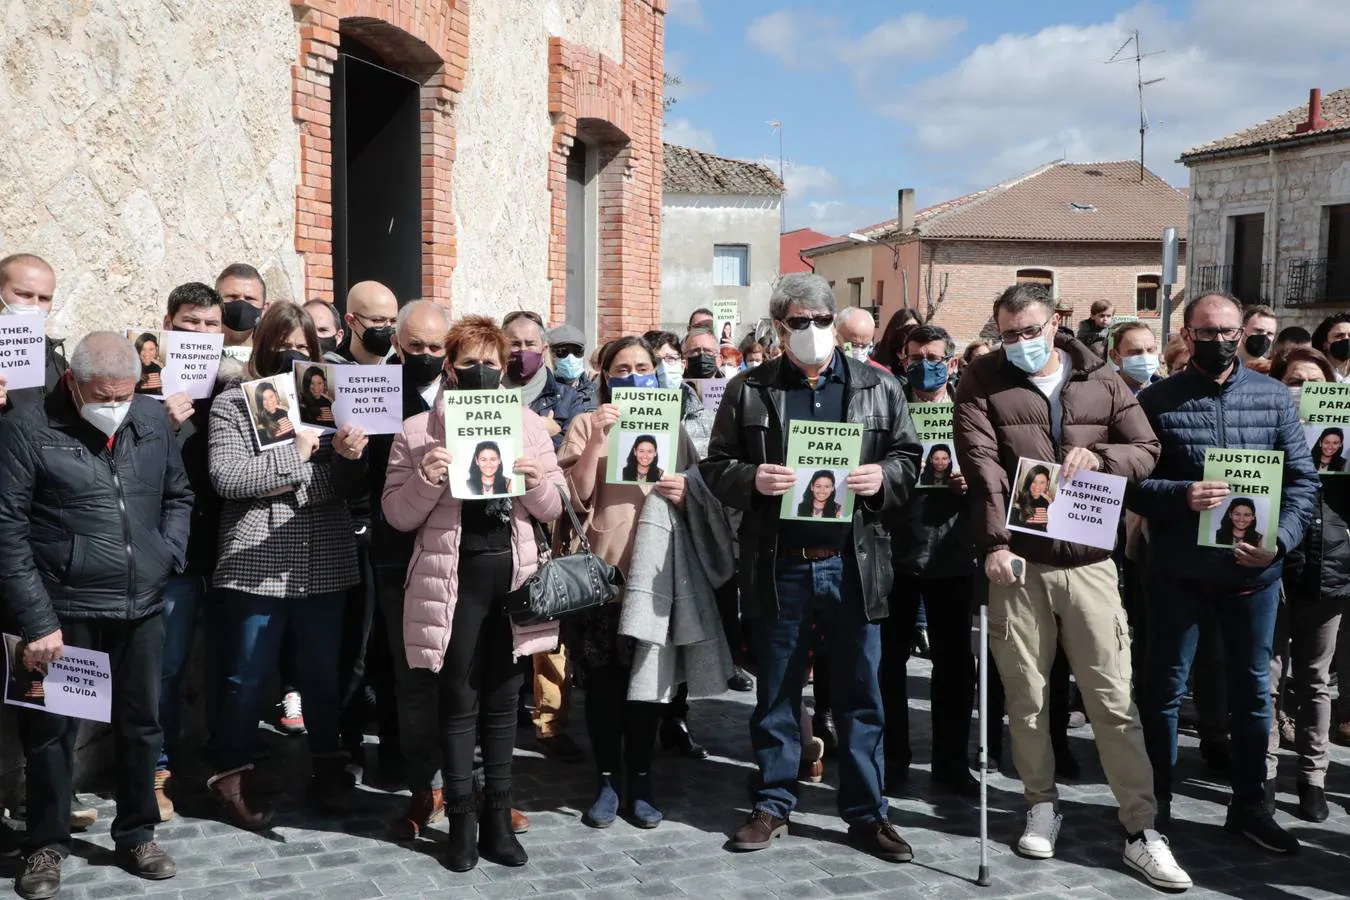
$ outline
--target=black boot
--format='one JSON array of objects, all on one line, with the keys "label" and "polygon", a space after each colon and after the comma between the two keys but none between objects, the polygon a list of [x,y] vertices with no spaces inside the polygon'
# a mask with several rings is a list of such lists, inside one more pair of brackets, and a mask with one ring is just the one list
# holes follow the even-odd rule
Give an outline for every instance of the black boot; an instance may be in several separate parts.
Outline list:
[{"label": "black boot", "polygon": [[509,791],[486,791],[479,829],[478,849],[483,857],[502,866],[517,867],[527,865],[528,856],[514,833],[511,822],[511,800]]},{"label": "black boot", "polygon": [[473,795],[468,794],[446,799],[446,811],[448,823],[448,838],[444,860],[446,867],[455,872],[466,872],[475,868],[479,861],[477,812]]},{"label": "black boot", "polygon": [[340,813],[349,809],[353,789],[355,785],[355,776],[346,770],[348,758],[344,752],[328,755],[313,757],[313,774],[308,791],[309,801],[323,813]]}]

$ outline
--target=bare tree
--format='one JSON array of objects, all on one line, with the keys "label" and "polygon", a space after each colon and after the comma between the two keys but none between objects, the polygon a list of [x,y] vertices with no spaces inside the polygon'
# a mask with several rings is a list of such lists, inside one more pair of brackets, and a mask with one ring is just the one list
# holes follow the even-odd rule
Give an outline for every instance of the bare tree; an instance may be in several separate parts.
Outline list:
[{"label": "bare tree", "polygon": [[[935,255],[930,248],[927,269],[924,280],[926,307],[923,320],[925,324],[931,324],[934,320],[938,311],[946,300],[949,280],[949,275],[945,272],[938,275],[935,271]],[[934,297],[935,280],[937,293]]]},{"label": "bare tree", "polygon": [[667,111],[671,108],[678,102],[678,98],[669,96],[668,93],[671,88],[679,87],[682,83],[682,79],[677,75],[667,71],[663,75],[663,85],[667,92],[663,99],[663,112]]}]

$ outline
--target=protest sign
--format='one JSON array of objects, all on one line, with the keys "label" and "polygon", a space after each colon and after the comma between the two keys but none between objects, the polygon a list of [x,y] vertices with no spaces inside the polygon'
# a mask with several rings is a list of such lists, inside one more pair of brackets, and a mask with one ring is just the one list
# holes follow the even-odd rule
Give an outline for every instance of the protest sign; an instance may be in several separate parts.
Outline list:
[{"label": "protest sign", "polygon": [[1299,413],[1315,466],[1322,475],[1346,475],[1345,436],[1350,430],[1350,384],[1308,381],[1302,385]]},{"label": "protest sign", "polygon": [[831,519],[843,522],[851,520],[855,495],[845,486],[848,473],[859,465],[861,451],[862,425],[854,423],[834,423],[807,421],[790,421],[785,465],[795,470],[797,481],[793,489],[783,496],[780,514],[781,519],[815,521],[819,519]]},{"label": "protest sign", "polygon": [[71,717],[106,723],[110,723],[112,691],[110,661],[107,653],[65,645],[62,657],[30,672],[23,664],[22,655],[23,641],[18,637],[6,633],[3,637],[7,673],[4,698],[5,704]]},{"label": "protest sign", "polygon": [[299,394],[299,418],[301,422],[326,431],[334,430],[337,426],[334,410],[335,388],[335,370],[341,367],[333,364],[311,362],[306,360],[293,362],[293,375]]},{"label": "protest sign", "polygon": [[676,472],[678,465],[676,457],[682,405],[680,391],[676,389],[648,388],[614,388],[611,401],[620,409],[620,422],[611,429],[607,477],[608,483],[651,483],[660,479],[666,472]]},{"label": "protest sign", "polygon": [[334,367],[334,380],[335,396],[333,406],[337,428],[350,424],[361,428],[366,435],[401,434],[403,423],[403,375],[401,366],[379,366],[341,365]]},{"label": "protest sign", "polygon": [[0,375],[6,379],[5,391],[11,391],[45,386],[46,358],[45,315],[0,315]]},{"label": "protest sign", "polygon": [[1202,480],[1226,482],[1230,493],[1217,508],[1200,512],[1197,545],[1210,547],[1231,547],[1240,541],[1265,550],[1275,550],[1284,462],[1284,451],[1267,451],[1207,449]]},{"label": "protest sign", "polygon": [[125,336],[133,345],[140,359],[141,373],[135,389],[135,393],[158,397],[164,396],[163,385],[163,371],[166,363],[163,333],[157,330],[126,330]]},{"label": "protest sign", "polygon": [[1061,541],[1112,550],[1116,544],[1127,481],[1124,477],[1083,470],[1077,471],[1070,482],[1060,481],[1061,468],[1058,464],[1020,457],[1013,483],[1014,488],[1005,525],[1012,531],[1034,534]]},{"label": "protest sign", "polygon": [[916,403],[908,405],[922,448],[922,463],[917,486],[922,489],[946,488],[952,474],[959,474],[960,468],[954,452],[953,429],[953,415],[954,405],[950,403]]},{"label": "protest sign", "polygon": [[696,390],[705,409],[714,412],[718,409],[729,380],[722,378],[711,378],[709,379],[690,379],[689,383],[693,385]]},{"label": "protest sign", "polygon": [[163,393],[166,397],[182,392],[193,400],[207,399],[213,395],[223,346],[223,334],[166,331],[162,333],[163,341],[164,368],[162,373]]},{"label": "protest sign", "polygon": [[295,378],[293,372],[285,372],[270,377],[242,383],[241,387],[249,414],[256,445],[260,450],[268,450],[288,444],[294,441],[299,414]]},{"label": "protest sign", "polygon": [[713,300],[712,307],[714,322],[714,333],[720,343],[735,343],[735,331],[739,323],[739,309],[737,300]]},{"label": "protest sign", "polygon": [[447,449],[451,456],[449,480],[452,497],[462,500],[491,499],[495,496],[519,496],[525,492],[524,478],[512,472],[516,460],[523,451],[523,403],[521,389],[505,390],[444,390]]}]

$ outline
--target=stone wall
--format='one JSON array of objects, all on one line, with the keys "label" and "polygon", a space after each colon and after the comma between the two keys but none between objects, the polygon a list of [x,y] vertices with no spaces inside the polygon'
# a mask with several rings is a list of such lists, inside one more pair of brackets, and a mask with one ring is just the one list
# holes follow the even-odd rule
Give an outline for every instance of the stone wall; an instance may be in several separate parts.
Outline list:
[{"label": "stone wall", "polygon": [[290,116],[290,71],[299,38],[287,3],[270,0],[98,0],[82,3],[9,3],[0,17],[0,116],[6,124],[0,155],[0,252],[30,251],[46,257],[58,271],[57,305],[51,323],[53,334],[75,336],[94,328],[159,323],[166,291],[185,280],[211,280],[226,263],[246,259],[264,271],[272,296],[295,297],[302,284],[294,241],[294,196],[297,129]]}]

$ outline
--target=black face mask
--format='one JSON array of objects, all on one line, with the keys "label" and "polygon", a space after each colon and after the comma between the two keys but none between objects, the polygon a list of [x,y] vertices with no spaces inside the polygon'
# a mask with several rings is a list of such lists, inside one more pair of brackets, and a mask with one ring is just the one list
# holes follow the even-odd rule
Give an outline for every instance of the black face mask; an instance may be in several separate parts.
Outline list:
[{"label": "black face mask", "polygon": [[456,383],[459,389],[471,390],[496,389],[500,387],[502,371],[483,364],[477,364],[466,368],[455,368],[454,372]]},{"label": "black face mask", "polygon": [[242,300],[225,301],[222,305],[222,321],[225,327],[237,332],[245,332],[252,331],[257,325],[261,317],[261,310]]},{"label": "black face mask", "polygon": [[392,346],[392,338],[396,329],[392,326],[383,326],[378,328],[371,327],[366,329],[361,336],[360,340],[363,348],[372,355],[382,357],[388,354]]},{"label": "black face mask", "polygon": [[337,340],[336,336],[329,336],[327,337],[320,337],[320,348],[322,353],[326,354],[335,353],[337,349]]},{"label": "black face mask", "polygon": [[1201,371],[1212,376],[1217,376],[1227,371],[1236,358],[1238,342],[1234,340],[1228,341],[1216,340],[1214,341],[1195,341],[1191,361]]},{"label": "black face mask", "polygon": [[278,360],[278,368],[276,372],[270,373],[272,375],[283,374],[292,371],[293,367],[296,362],[306,362],[310,361],[309,355],[292,349],[288,349],[279,353]]},{"label": "black face mask", "polygon": [[402,364],[405,375],[414,385],[423,386],[432,384],[443,371],[446,357],[427,354],[415,354],[409,353],[402,356]]},{"label": "black face mask", "polygon": [[697,356],[686,360],[686,377],[692,379],[706,379],[716,377],[718,370],[713,355],[701,353]]},{"label": "black face mask", "polygon": [[1253,334],[1246,337],[1243,344],[1244,349],[1248,355],[1254,358],[1262,358],[1269,352],[1273,344],[1273,340],[1269,335],[1263,334]]},{"label": "black face mask", "polygon": [[1330,343],[1328,346],[1328,353],[1330,357],[1339,362],[1343,362],[1350,361],[1350,339],[1342,339]]}]

